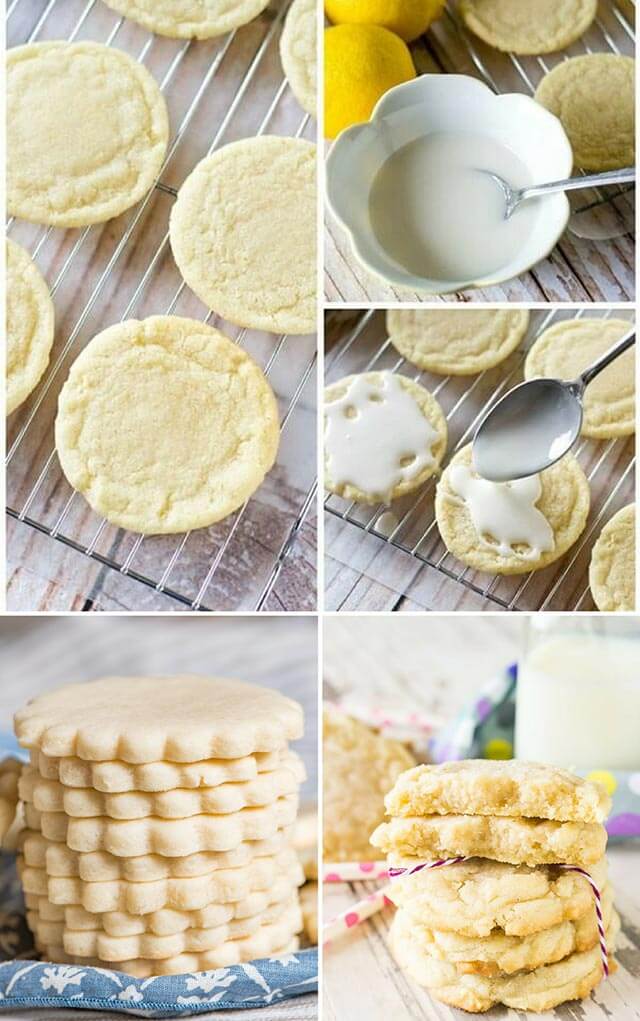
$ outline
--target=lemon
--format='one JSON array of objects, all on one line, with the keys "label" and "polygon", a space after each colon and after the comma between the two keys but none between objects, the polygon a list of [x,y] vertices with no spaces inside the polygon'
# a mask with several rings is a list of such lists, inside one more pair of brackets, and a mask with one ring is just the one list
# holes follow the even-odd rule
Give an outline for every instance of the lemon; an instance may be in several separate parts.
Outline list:
[{"label": "lemon", "polygon": [[442,14],[446,0],[325,0],[325,11],[329,19],[336,25],[347,24],[371,24],[384,27],[395,33],[408,42],[417,38],[425,32],[434,20]]},{"label": "lemon", "polygon": [[325,70],[325,136],[331,139],[351,125],[367,121],[379,99],[392,87],[415,78],[416,73],[408,47],[399,37],[386,29],[372,25],[349,25],[334,26],[325,30],[324,64]]}]

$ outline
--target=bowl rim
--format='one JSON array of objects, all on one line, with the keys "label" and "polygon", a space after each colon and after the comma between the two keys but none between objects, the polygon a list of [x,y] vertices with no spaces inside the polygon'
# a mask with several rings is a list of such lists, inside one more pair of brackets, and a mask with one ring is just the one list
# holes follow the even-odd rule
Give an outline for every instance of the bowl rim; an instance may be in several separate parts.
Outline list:
[{"label": "bowl rim", "polygon": [[542,122],[546,121],[560,145],[564,147],[567,166],[566,177],[570,176],[573,169],[573,150],[561,121],[532,97],[518,92],[496,93],[482,80],[471,75],[426,73],[390,89],[377,101],[369,120],[346,128],[335,138],[327,154],[325,172],[325,191],[327,207],[346,233],[355,256],[363,268],[388,285],[424,295],[443,295],[462,290],[490,287],[507,281],[527,272],[551,254],[565,231],[570,217],[570,205],[566,195],[559,195],[556,229],[552,232],[554,239],[531,261],[526,261],[513,273],[498,269],[476,280],[462,279],[445,281],[416,276],[398,265],[397,271],[392,273],[381,267],[367,251],[371,246],[369,240],[357,234],[335,202],[332,186],[333,169],[345,142],[352,140],[384,119],[386,108],[393,105],[399,94],[427,89],[431,81],[457,83],[463,81],[465,85],[492,97],[495,102],[506,101],[528,106]]}]

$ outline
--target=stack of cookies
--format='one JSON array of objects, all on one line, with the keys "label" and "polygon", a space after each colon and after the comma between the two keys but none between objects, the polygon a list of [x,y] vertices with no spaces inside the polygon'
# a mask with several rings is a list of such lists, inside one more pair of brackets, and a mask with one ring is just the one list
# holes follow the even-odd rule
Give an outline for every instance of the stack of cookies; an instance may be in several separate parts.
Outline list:
[{"label": "stack of cookies", "polygon": [[231,965],[296,949],[302,921],[297,889],[305,877],[292,842],[304,765],[287,744],[303,734],[302,707],[277,692],[243,682],[179,675],[167,678],[111,678],[65,687],[34,700],[15,717],[16,735],[32,757],[18,784],[26,821],[19,864],[35,946],[51,961],[101,965],[142,977],[192,972]]},{"label": "stack of cookies", "polygon": [[[520,1010],[542,1011],[590,993],[603,978],[604,968],[595,897],[588,877],[560,866],[577,866],[588,872],[601,895],[602,920],[610,964],[620,924],[607,878],[606,833],[603,824],[611,803],[603,788],[555,767],[518,761],[502,762],[470,760],[434,766],[420,766],[404,772],[384,801],[391,819],[377,827],[371,843],[387,852],[389,864],[408,871],[393,880],[389,896],[398,908],[391,930],[392,949],[400,967],[441,1001],[474,1012],[486,1011],[498,1003]],[[411,872],[418,864],[459,857],[466,859]]]}]

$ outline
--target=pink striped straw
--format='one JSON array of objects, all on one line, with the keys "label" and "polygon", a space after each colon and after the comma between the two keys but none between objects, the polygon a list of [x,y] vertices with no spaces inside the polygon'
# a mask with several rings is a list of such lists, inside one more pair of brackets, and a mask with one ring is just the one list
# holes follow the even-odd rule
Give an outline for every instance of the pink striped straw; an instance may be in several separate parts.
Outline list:
[{"label": "pink striped straw", "polygon": [[332,919],[323,926],[323,942],[325,946],[335,938],[347,932],[351,929],[392,903],[386,894],[391,889],[388,885],[356,903]]}]

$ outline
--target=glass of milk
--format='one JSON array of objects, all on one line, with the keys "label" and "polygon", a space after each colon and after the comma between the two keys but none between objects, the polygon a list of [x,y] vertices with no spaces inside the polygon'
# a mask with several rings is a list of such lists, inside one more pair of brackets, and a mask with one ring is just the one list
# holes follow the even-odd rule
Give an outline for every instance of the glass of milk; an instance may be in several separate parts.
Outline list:
[{"label": "glass of milk", "polygon": [[517,758],[551,763],[563,767],[584,770],[597,766],[621,770],[640,770],[640,618],[617,618],[600,616],[530,618],[525,645],[519,668],[516,703],[515,752]]}]

